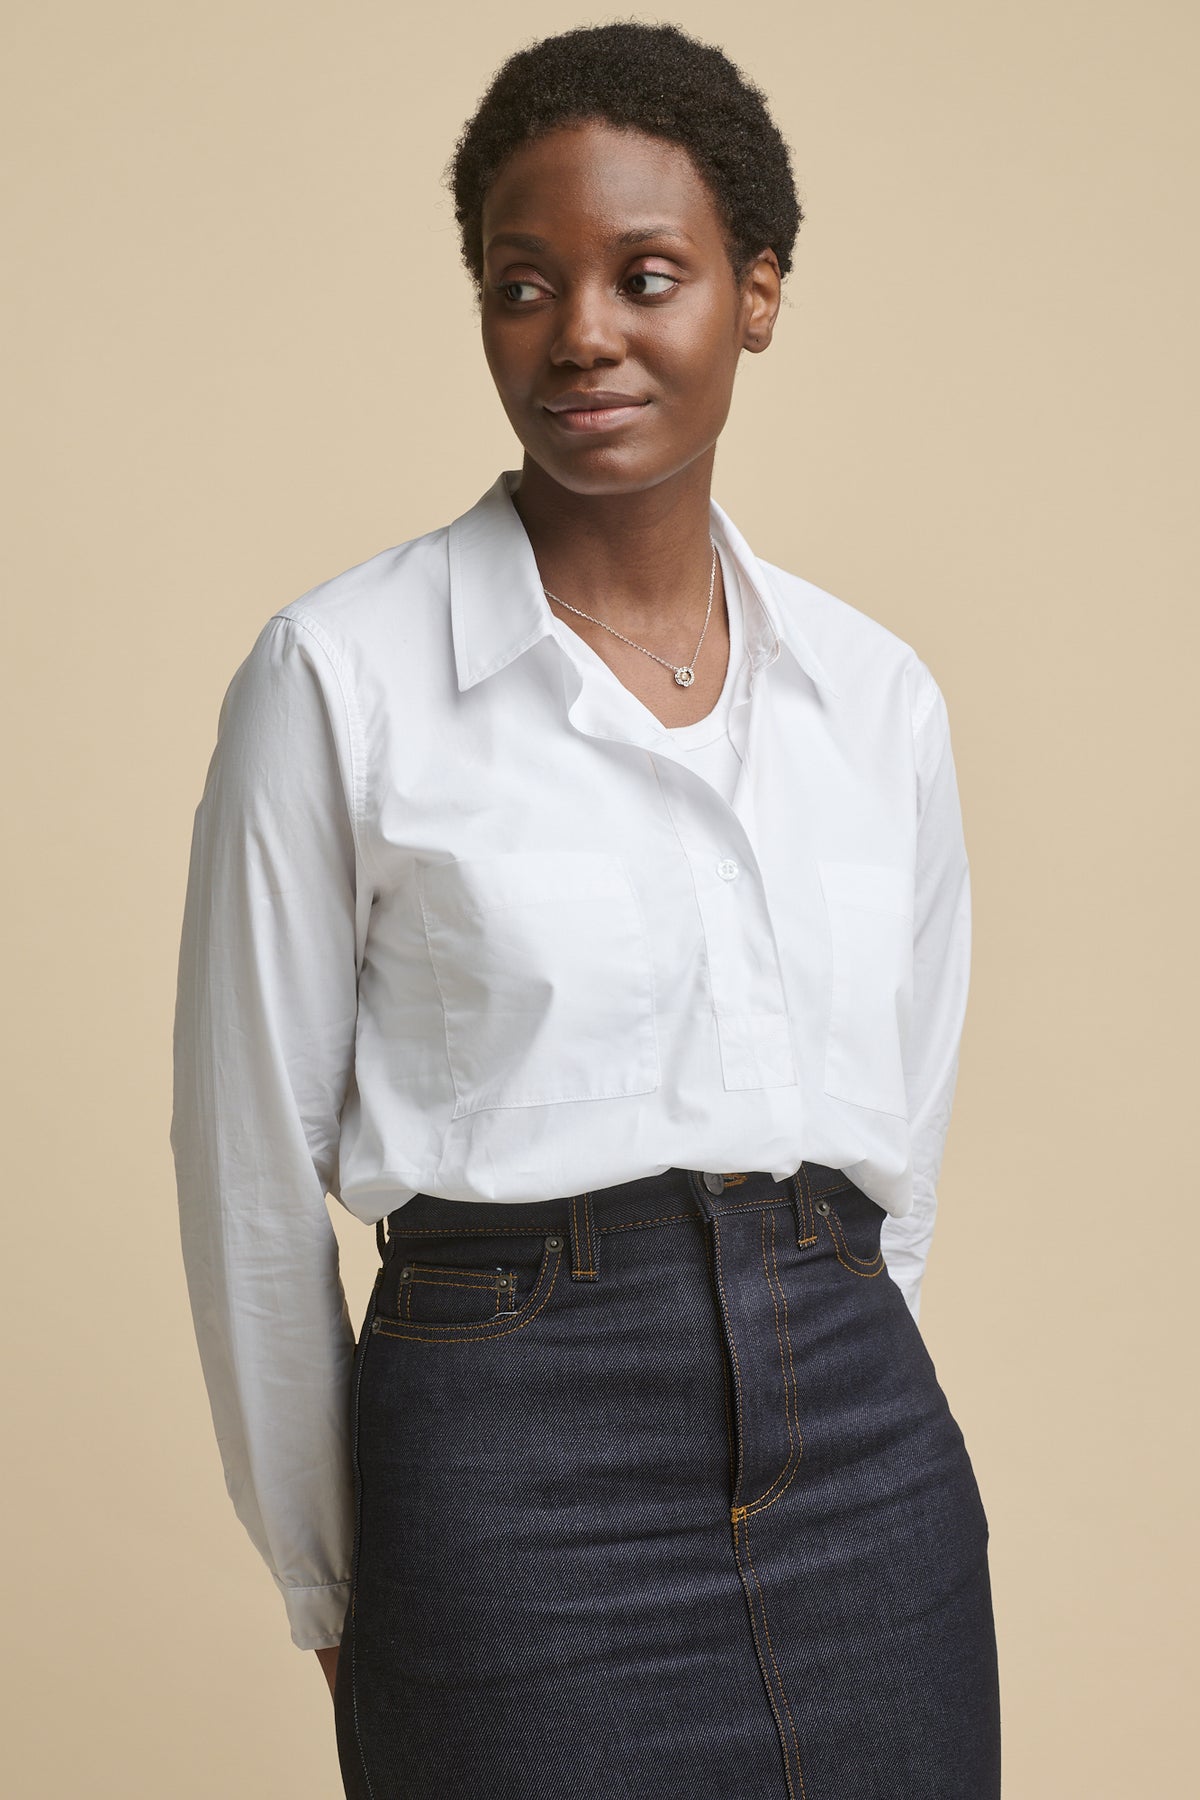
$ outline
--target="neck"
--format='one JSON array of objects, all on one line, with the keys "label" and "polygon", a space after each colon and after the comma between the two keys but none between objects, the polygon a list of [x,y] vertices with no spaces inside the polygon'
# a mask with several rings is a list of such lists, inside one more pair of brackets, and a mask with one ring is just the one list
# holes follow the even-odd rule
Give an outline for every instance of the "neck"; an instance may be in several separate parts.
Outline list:
[{"label": "neck", "polygon": [[711,572],[710,497],[714,449],[666,481],[637,492],[581,495],[563,487],[527,458],[512,500],[529,538],[544,586],[571,604],[635,635],[640,620],[703,617]]}]

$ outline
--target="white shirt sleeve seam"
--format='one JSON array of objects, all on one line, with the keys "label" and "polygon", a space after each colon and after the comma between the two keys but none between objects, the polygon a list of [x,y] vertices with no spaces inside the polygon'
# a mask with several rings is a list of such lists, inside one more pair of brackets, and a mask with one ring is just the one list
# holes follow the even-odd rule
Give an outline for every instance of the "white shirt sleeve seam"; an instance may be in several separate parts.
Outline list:
[{"label": "white shirt sleeve seam", "polygon": [[362,739],[361,719],[347,674],[334,646],[320,625],[309,616],[293,610],[278,613],[274,617],[290,620],[305,631],[321,649],[334,677],[343,709],[351,770],[350,823],[356,850],[360,863],[374,878],[378,872],[367,851],[365,792],[365,752]]},{"label": "white shirt sleeve seam", "polygon": [[919,664],[925,678],[927,696],[919,711],[912,715],[912,732],[915,740],[919,736],[933,712],[940,696],[940,690],[930,671],[924,664]]}]

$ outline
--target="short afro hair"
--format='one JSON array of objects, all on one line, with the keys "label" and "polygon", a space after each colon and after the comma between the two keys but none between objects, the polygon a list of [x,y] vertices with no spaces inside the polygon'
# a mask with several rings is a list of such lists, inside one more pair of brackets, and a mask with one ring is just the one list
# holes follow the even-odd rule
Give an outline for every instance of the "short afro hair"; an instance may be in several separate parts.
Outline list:
[{"label": "short afro hair", "polygon": [[788,147],[770,116],[763,93],[716,47],[700,42],[674,26],[623,22],[573,29],[519,49],[502,65],[458,140],[445,176],[453,194],[463,259],[478,289],[483,281],[482,214],[486,193],[506,158],[520,146],[560,126],[595,119],[664,139],[685,148],[706,182],[723,217],[730,259],[736,276],[765,248],[773,249],[784,277],[790,271],[795,240],[803,215],[794,184]]}]

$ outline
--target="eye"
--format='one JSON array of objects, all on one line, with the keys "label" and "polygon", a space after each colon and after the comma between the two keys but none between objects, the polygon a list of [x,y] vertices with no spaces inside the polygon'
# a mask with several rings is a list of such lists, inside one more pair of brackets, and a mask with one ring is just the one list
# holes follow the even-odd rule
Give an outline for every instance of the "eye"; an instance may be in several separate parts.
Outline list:
[{"label": "eye", "polygon": [[[637,296],[655,296],[668,292],[678,284],[677,279],[660,271],[637,271],[628,278],[628,282]],[[661,283],[666,285],[658,287],[641,285],[634,287],[633,284],[647,284],[649,283]]]},{"label": "eye", "polygon": [[530,299],[537,299],[544,291],[533,282],[518,280],[512,280],[496,284],[496,291],[511,304],[519,305],[528,304]]}]

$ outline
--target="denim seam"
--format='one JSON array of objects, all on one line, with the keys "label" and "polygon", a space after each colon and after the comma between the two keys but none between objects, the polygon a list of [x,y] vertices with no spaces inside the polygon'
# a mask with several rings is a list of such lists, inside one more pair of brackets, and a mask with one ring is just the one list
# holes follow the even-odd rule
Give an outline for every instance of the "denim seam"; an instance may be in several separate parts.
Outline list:
[{"label": "denim seam", "polygon": [[[761,1670],[783,1750],[785,1777],[791,1800],[797,1800],[791,1777],[790,1760],[785,1729],[766,1668],[754,1610],[754,1601],[742,1567],[739,1543],[739,1524],[745,1527],[747,1560],[759,1604],[768,1651],[790,1727],[795,1754],[796,1773],[800,1783],[800,1800],[805,1796],[795,1725],[771,1642],[766,1616],[765,1604],[749,1552],[747,1519],[749,1507],[735,1503],[731,1510],[734,1538],[735,1557],[750,1609],[751,1625]],[[734,1335],[730,1325],[721,1265],[719,1220],[715,1214],[711,1219],[719,1300],[727,1326],[726,1335],[734,1370],[736,1392],[738,1401],[736,1425],[739,1456],[738,1480],[735,1489],[735,1502],[744,1467],[742,1420],[741,1380]]]},{"label": "denim seam", "polygon": [[[751,1623],[762,1672],[783,1748],[785,1769],[789,1795],[794,1797],[785,1732],[763,1660],[757,1625],[754,1616],[754,1602],[745,1582],[738,1545],[738,1525],[748,1518],[748,1505],[735,1503],[730,1510],[734,1531],[735,1556],[750,1607]],[[733,1331],[729,1324],[721,1265],[719,1223],[717,1216],[711,1219],[720,1305],[727,1323],[726,1335],[735,1376],[735,1388],[738,1400],[736,1426],[739,1455],[738,1481],[735,1487],[735,1502],[744,1467],[740,1370]],[[799,1764],[799,1748],[794,1724],[770,1640],[766,1617],[765,1605],[749,1553],[747,1527],[746,1552],[755,1588],[758,1593],[764,1633],[791,1729],[796,1756],[796,1767],[803,1798],[803,1779]]]},{"label": "denim seam", "polygon": [[[419,1285],[442,1289],[452,1288],[478,1296],[492,1292],[494,1296],[493,1316],[512,1316],[502,1305],[505,1289],[497,1283],[495,1272],[479,1271],[480,1276],[489,1275],[489,1280],[467,1281],[453,1281],[429,1276],[415,1271],[403,1285],[403,1303],[396,1316],[413,1322],[412,1301],[413,1290]],[[456,1322],[464,1324],[490,1322],[485,1320]]]},{"label": "denim seam", "polygon": [[471,1227],[417,1227],[413,1226],[399,1227],[389,1236],[389,1243],[405,1236],[433,1236],[451,1238],[475,1235],[520,1235],[538,1237],[546,1235],[545,1223],[518,1226],[490,1225]]},{"label": "denim seam", "polygon": [[[725,1421],[729,1466],[730,1493],[736,1494],[736,1487],[738,1472],[737,1460],[734,1444],[730,1400],[728,1367],[726,1359],[722,1355],[721,1362],[723,1382]],[[710,1237],[705,1233],[705,1249],[711,1278],[717,1286]]]},{"label": "denim seam", "polygon": [[802,1164],[798,1172],[809,1198],[817,1197],[824,1198],[834,1194],[847,1191],[854,1187],[854,1183],[846,1176],[818,1190],[814,1189],[808,1165]]},{"label": "denim seam", "polygon": [[490,1273],[490,1280],[474,1282],[468,1281],[452,1281],[439,1277],[432,1277],[414,1272],[410,1277],[408,1286],[419,1284],[437,1287],[454,1287],[477,1294],[488,1290],[497,1286],[495,1273]]},{"label": "denim seam", "polygon": [[797,1731],[770,1635],[764,1596],[754,1568],[749,1542],[748,1524],[743,1519],[743,1530],[746,1555],[759,1599],[763,1628],[784,1707],[787,1713],[796,1760],[796,1774],[800,1784],[801,1796],[805,1794]]},{"label": "denim seam", "polygon": [[699,1215],[692,1211],[672,1214],[654,1216],[649,1218],[603,1224],[596,1228],[599,1234],[642,1227],[650,1227],[661,1224],[698,1220]]},{"label": "denim seam", "polygon": [[[738,1457],[737,1477],[734,1490],[734,1500],[737,1501],[745,1462],[742,1433],[743,1405],[739,1363],[732,1329],[728,1329],[727,1336],[733,1368],[736,1402],[735,1417]],[[716,1277],[721,1309],[728,1322],[728,1313],[721,1267],[721,1255],[718,1220],[714,1216],[711,1222],[716,1268]]]},{"label": "denim seam", "polygon": [[[774,1670],[780,1698],[786,1711],[795,1757],[795,1771],[800,1784],[800,1800],[804,1800],[805,1791],[795,1724],[783,1685],[769,1632],[764,1599],[750,1553],[745,1508],[735,1507],[732,1511],[735,1557],[750,1609],[751,1626],[767,1693],[783,1751],[785,1779],[790,1800],[796,1800],[796,1790],[793,1784],[787,1737],[772,1683],[767,1676],[755,1613],[755,1595],[757,1600],[771,1665]],[[746,1577],[742,1564],[739,1524],[744,1535],[746,1560],[750,1570],[750,1582]]]},{"label": "denim seam", "polygon": [[589,1273],[595,1278],[598,1274],[598,1251],[599,1247],[591,1196],[590,1192],[584,1195],[584,1217],[587,1239],[588,1261],[590,1266]]},{"label": "denim seam", "polygon": [[791,1388],[794,1410],[796,1433],[800,1454],[803,1454],[803,1441],[800,1423],[798,1385],[795,1369],[793,1348],[789,1327],[785,1287],[779,1275],[775,1244],[774,1218],[772,1220],[772,1264],[783,1308],[783,1334],[787,1349],[789,1367],[791,1374]]},{"label": "denim seam", "polygon": [[837,1214],[832,1209],[823,1217],[834,1241],[835,1251],[839,1262],[851,1272],[864,1278],[873,1278],[883,1271],[885,1263],[881,1250],[870,1259],[859,1258],[850,1250],[844,1228]]},{"label": "denim seam", "polygon": [[[526,1303],[528,1311],[504,1331],[496,1332],[494,1319],[451,1325],[424,1324],[419,1321],[408,1321],[419,1325],[418,1331],[400,1331],[389,1329],[389,1323],[404,1323],[404,1320],[381,1322],[378,1335],[421,1342],[431,1345],[491,1341],[522,1328],[543,1310],[554,1289],[562,1253],[561,1249],[547,1253],[547,1261],[537,1285]],[[438,1334],[465,1330],[469,1335],[458,1337]],[[546,1290],[539,1299],[539,1292],[544,1285]]]},{"label": "denim seam", "polygon": [[[794,1480],[803,1452],[803,1442],[799,1423],[797,1386],[787,1321],[786,1296],[779,1278],[775,1247],[775,1222],[773,1212],[771,1216],[771,1256],[775,1274],[774,1283],[767,1266],[766,1243],[766,1216],[764,1212],[761,1236],[761,1252],[766,1283],[772,1298],[775,1326],[784,1390],[785,1412],[789,1441],[789,1454],[782,1469],[758,1498],[745,1506],[746,1515],[766,1509],[780,1498]],[[783,1301],[783,1333],[780,1332],[779,1305]],[[790,1380],[784,1352],[785,1339],[791,1370]],[[793,1408],[795,1408],[795,1430],[793,1434]]]},{"label": "denim seam", "polygon": [[794,1190],[797,1200],[797,1209],[799,1217],[800,1235],[797,1241],[797,1247],[806,1247],[816,1242],[818,1237],[811,1201],[811,1194],[807,1176],[802,1167],[792,1178]]},{"label": "denim seam", "polygon": [[[582,1264],[572,1261],[571,1279],[596,1279],[598,1275],[596,1251],[597,1247],[593,1237],[593,1222],[590,1193],[586,1192],[581,1195],[572,1195],[570,1201],[571,1212],[570,1223],[573,1257],[581,1255],[586,1259]],[[580,1202],[582,1202],[582,1227],[580,1223]]]},{"label": "denim seam", "polygon": [[722,1216],[740,1211],[759,1210],[788,1203],[785,1194],[778,1191],[759,1199],[736,1202],[713,1209]]}]

